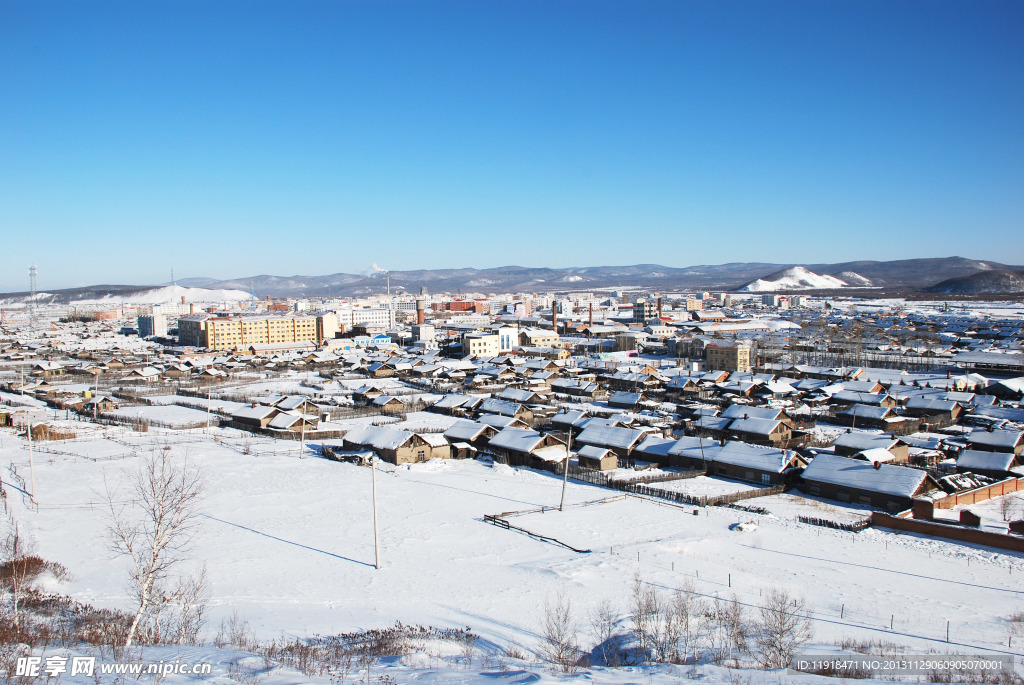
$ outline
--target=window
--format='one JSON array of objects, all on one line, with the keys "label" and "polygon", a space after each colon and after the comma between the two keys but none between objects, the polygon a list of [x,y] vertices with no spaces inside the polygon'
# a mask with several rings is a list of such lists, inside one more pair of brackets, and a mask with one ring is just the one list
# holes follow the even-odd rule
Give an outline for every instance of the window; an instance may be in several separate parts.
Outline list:
[{"label": "window", "polygon": [[762,484],[770,484],[771,480],[770,474],[765,473],[761,475],[761,480]]}]

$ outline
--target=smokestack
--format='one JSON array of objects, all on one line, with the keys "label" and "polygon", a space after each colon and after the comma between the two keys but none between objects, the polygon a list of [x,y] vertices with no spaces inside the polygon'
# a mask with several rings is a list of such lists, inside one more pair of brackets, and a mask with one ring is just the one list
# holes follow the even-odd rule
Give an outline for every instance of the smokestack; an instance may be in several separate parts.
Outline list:
[{"label": "smokestack", "polygon": [[592,328],[594,324],[593,321],[593,304],[592,301],[589,305],[589,327]]},{"label": "smokestack", "polygon": [[425,302],[421,299],[416,299],[416,324],[421,325],[425,323]]},{"label": "smokestack", "polygon": [[192,315],[194,314],[194,305],[195,304],[191,303],[189,305],[189,314]]},{"label": "smokestack", "polygon": [[553,330],[557,336],[558,330],[558,322],[557,305],[557,301],[553,301],[552,308],[552,320]]},{"label": "smokestack", "polygon": [[181,304],[185,304],[186,299],[184,295],[182,295],[181,298]]},{"label": "smokestack", "polygon": [[659,296],[657,300],[657,315],[660,320],[662,317],[662,297]]}]

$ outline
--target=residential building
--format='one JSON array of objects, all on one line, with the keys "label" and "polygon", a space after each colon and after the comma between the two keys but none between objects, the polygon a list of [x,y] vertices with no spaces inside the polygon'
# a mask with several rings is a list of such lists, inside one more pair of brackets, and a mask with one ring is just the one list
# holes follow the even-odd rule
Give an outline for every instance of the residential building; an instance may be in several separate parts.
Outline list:
[{"label": "residential building", "polygon": [[287,315],[283,316],[195,316],[179,318],[179,340],[182,345],[207,348],[214,350],[242,350],[254,345],[263,345],[280,343],[317,342],[317,317]]},{"label": "residential building", "polygon": [[751,346],[747,343],[710,343],[705,346],[705,351],[708,367],[715,370],[747,372],[751,370]]},{"label": "residential building", "polygon": [[497,356],[501,353],[500,342],[500,336],[495,333],[471,332],[463,335],[462,339],[463,353],[469,355],[476,357],[490,357]]}]

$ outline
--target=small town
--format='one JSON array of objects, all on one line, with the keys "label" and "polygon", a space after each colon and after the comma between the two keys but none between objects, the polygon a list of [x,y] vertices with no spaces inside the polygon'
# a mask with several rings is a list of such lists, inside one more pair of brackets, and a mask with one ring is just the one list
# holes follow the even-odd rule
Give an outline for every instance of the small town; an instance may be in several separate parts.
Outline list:
[{"label": "small town", "polygon": [[1024,685],[1024,4],[1018,0],[542,0],[174,0],[0,0],[0,685],[949,685]]},{"label": "small town", "polygon": [[[344,570],[358,575],[437,564],[409,553],[409,536],[430,536],[432,524],[407,530],[408,519],[425,506],[437,524],[460,530],[445,552],[461,559],[467,542],[502,549],[511,543],[564,564],[633,555],[631,573],[684,571],[696,582],[726,575],[725,588],[686,586],[709,602],[739,601],[731,588],[772,577],[745,567],[759,556],[746,553],[722,565],[692,551],[651,549],[651,540],[668,541],[709,517],[729,538],[756,538],[774,527],[797,549],[817,549],[837,565],[849,557],[845,545],[869,536],[857,554],[867,561],[879,546],[903,545],[907,554],[966,562],[940,581],[966,582],[980,572],[1005,574],[998,583],[1016,597],[1024,543],[1024,307],[1018,302],[932,302],[749,292],[608,292],[431,294],[425,289],[349,299],[254,298],[252,294],[167,286],[136,295],[147,303],[84,301],[71,305],[44,304],[45,293],[3,309],[0,409],[5,509],[19,516],[60,522],[74,502],[90,502],[77,536],[91,536],[104,520],[97,482],[157,448],[199,458],[225,496],[259,497],[228,474],[238,469],[271,471],[279,489],[310,500],[334,494],[303,479],[341,479],[345,494],[330,517],[346,528],[344,555],[371,570]],[[896,632],[897,614],[802,585],[798,572],[784,590],[795,601],[815,594],[811,626],[828,635],[836,627],[815,624],[838,603],[844,639],[870,640],[874,630]],[[1020,623],[998,601],[989,620],[955,621],[962,645],[1014,654],[1021,642]],[[946,618],[921,628],[907,602],[940,600],[915,596],[916,582],[901,605],[904,638],[925,653],[945,643]],[[420,475],[445,488],[474,483],[472,492],[452,492],[439,512],[412,484]],[[298,531],[272,519],[243,529],[290,540]],[[630,565],[608,573],[601,583],[630,594]],[[408,477],[413,490],[377,510],[376,497]],[[572,671],[583,652],[573,639],[555,661]],[[277,615],[247,619],[266,629]],[[360,536],[372,515],[375,541]],[[374,479],[373,513],[364,489]],[[697,637],[684,649],[700,655]],[[825,572],[824,583],[846,582]]]}]

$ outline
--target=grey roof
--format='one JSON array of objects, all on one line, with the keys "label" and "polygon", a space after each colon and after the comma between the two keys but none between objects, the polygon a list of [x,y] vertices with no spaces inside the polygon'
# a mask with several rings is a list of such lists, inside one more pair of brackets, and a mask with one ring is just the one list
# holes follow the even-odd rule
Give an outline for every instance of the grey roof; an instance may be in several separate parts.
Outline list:
[{"label": "grey roof", "polygon": [[865,461],[827,454],[817,455],[804,471],[802,476],[805,481],[831,484],[866,491],[908,498],[913,497],[928,477],[926,471],[887,464],[882,464],[876,469],[873,464]]},{"label": "grey roof", "polygon": [[862,451],[877,448],[889,449],[896,445],[899,441],[886,435],[859,431],[854,431],[841,434],[835,441],[834,446],[838,446],[858,451]]},{"label": "grey roof", "polygon": [[614,426],[603,426],[590,424],[580,434],[577,439],[581,443],[607,447],[627,449],[633,447],[647,432],[630,428]]},{"label": "grey roof", "polygon": [[1008,471],[1014,466],[1015,456],[1012,452],[997,452],[973,450],[964,450],[957,460],[957,467],[967,470]]},{"label": "grey roof", "polygon": [[784,413],[783,410],[769,407],[758,407],[739,404],[732,404],[721,413],[722,417],[737,419],[743,418],[745,416],[749,418],[768,419],[777,420],[781,418]]},{"label": "grey roof", "polygon": [[729,426],[729,430],[757,435],[769,435],[778,428],[781,423],[781,421],[763,418],[748,418],[744,419],[735,419]]},{"label": "grey roof", "polygon": [[478,408],[480,412],[491,413],[506,416],[515,416],[521,409],[521,405],[516,403],[494,398],[489,398],[480,403]]},{"label": "grey roof", "polygon": [[1021,431],[1003,430],[983,431],[985,430],[975,430],[967,436],[967,444],[982,445],[1003,450],[1012,450],[1024,439],[1024,435]]}]

